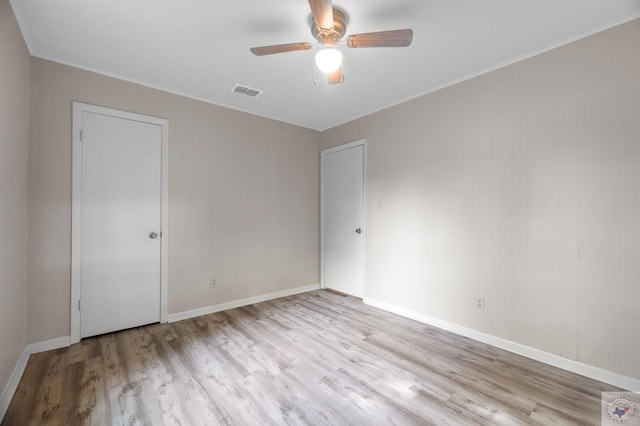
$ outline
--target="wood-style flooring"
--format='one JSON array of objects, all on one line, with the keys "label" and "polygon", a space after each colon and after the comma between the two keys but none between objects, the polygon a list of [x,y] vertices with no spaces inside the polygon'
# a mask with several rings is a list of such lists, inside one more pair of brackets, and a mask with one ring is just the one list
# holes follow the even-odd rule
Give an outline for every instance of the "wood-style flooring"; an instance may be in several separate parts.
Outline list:
[{"label": "wood-style flooring", "polygon": [[601,392],[618,390],[611,386],[560,370],[363,304],[360,300],[320,290],[169,324],[157,324],[86,339],[67,348],[32,355],[2,425],[295,425],[299,424],[322,425],[529,425],[600,425]]}]

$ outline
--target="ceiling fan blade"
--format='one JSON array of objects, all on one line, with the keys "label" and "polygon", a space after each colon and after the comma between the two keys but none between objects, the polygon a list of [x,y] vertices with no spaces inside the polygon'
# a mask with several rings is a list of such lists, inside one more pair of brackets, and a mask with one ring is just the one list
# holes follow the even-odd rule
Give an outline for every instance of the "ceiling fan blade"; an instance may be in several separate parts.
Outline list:
[{"label": "ceiling fan blade", "polygon": [[346,42],[348,47],[353,48],[382,47],[405,47],[411,45],[413,34],[413,29],[402,29],[400,30],[395,30],[376,32],[358,34],[354,34],[347,37]]},{"label": "ceiling fan blade", "polygon": [[343,82],[344,78],[342,66],[340,66],[336,71],[327,74],[329,84],[333,85],[334,84],[339,84]]},{"label": "ceiling fan blade", "polygon": [[332,0],[309,0],[309,2],[314,20],[315,24],[321,29],[329,30],[334,27],[334,22]]},{"label": "ceiling fan blade", "polygon": [[300,43],[294,43],[275,45],[256,47],[250,48],[250,50],[254,55],[259,56],[281,53],[295,51],[304,50],[308,50],[313,46],[307,42],[302,42]]}]

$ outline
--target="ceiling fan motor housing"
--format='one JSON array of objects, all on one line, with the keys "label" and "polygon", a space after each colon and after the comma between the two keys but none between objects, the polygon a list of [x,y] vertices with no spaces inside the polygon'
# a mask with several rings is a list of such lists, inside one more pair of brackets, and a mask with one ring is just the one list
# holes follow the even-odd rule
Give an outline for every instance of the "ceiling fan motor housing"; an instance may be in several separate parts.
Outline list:
[{"label": "ceiling fan motor housing", "polygon": [[345,35],[346,31],[347,17],[345,13],[339,9],[334,7],[333,10],[333,28],[329,30],[321,29],[315,22],[312,15],[311,20],[311,35],[323,45],[334,45]]}]

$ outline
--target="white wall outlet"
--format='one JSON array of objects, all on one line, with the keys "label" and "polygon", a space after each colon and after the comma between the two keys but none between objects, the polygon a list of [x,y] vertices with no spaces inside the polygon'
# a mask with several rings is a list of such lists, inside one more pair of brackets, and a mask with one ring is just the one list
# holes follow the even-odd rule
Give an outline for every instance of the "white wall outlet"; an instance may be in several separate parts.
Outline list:
[{"label": "white wall outlet", "polygon": [[217,281],[216,277],[211,277],[210,280],[210,288],[216,288],[217,286]]},{"label": "white wall outlet", "polygon": [[475,300],[475,308],[478,310],[485,310],[485,301],[484,297],[476,297]]}]

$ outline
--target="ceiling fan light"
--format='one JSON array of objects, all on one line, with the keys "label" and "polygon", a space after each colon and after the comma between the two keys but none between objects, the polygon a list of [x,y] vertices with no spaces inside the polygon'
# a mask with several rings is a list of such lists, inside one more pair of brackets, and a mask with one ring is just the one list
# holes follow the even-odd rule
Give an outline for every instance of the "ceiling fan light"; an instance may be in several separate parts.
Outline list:
[{"label": "ceiling fan light", "polygon": [[332,47],[326,47],[317,52],[315,58],[316,64],[319,70],[325,73],[331,73],[337,70],[341,66],[342,62],[342,55],[340,51]]}]

